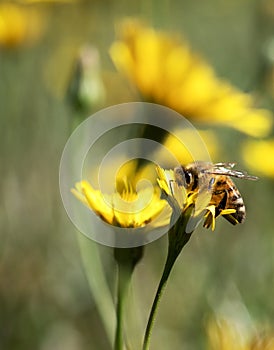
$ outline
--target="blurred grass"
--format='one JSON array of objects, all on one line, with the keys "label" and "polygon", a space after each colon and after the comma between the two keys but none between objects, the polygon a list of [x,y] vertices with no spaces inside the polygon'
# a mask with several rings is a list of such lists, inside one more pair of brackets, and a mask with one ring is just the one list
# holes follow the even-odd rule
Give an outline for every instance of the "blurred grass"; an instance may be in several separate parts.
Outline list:
[{"label": "blurred grass", "polygon": [[[165,0],[134,2],[89,1],[66,4],[41,2],[33,5],[45,19],[46,27],[41,40],[30,46],[0,47],[0,136],[1,171],[0,194],[0,348],[21,350],[26,349],[111,349],[92,297],[82,263],[74,227],[67,218],[61,203],[58,185],[58,171],[61,154],[69,133],[69,120],[73,112],[64,97],[78,47],[86,43],[95,45],[100,51],[107,95],[105,106],[136,99],[124,80],[115,71],[108,55],[108,49],[114,37],[114,26],[117,20],[128,15],[141,16],[159,27],[182,33],[196,50],[200,51],[212,64],[220,75],[229,79],[242,89],[257,91],[258,97],[266,107],[273,108],[273,98],[264,84],[268,67],[262,53],[263,44],[274,35],[271,8],[272,0],[219,2],[211,0],[195,3],[188,0],[171,2]],[[205,346],[205,317],[226,300],[240,299],[258,324],[273,326],[274,320],[274,243],[272,211],[274,183],[271,179],[262,178],[256,183],[238,183],[247,204],[248,215],[247,222],[243,226],[232,227],[222,220],[214,233],[200,229],[194,235],[175,268],[162,303],[152,341],[152,349],[199,349]],[[137,268],[132,291],[139,314],[139,329],[143,329],[163,265],[166,249],[166,236],[146,248],[145,258]],[[237,151],[237,145],[241,144],[244,136],[227,129],[216,129],[221,141],[220,161],[237,161],[241,165],[241,158]],[[104,248],[101,254],[109,256],[106,268],[111,290],[115,289],[110,249]],[[128,326],[132,332],[136,331],[133,324]]]}]

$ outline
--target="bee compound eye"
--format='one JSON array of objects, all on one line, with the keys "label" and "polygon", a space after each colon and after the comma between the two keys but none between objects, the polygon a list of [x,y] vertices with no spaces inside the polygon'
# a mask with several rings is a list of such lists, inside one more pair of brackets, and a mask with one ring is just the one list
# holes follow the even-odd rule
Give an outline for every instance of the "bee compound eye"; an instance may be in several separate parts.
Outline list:
[{"label": "bee compound eye", "polygon": [[192,176],[191,172],[187,171],[184,171],[184,173],[185,181],[186,185],[190,185],[192,181]]}]

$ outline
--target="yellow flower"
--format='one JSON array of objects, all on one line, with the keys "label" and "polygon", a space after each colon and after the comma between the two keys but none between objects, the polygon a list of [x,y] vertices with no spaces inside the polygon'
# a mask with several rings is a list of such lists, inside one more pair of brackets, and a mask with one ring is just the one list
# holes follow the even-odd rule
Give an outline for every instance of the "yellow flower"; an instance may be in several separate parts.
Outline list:
[{"label": "yellow flower", "polygon": [[7,2],[0,4],[0,47],[11,48],[17,47],[23,44],[30,44],[36,41],[40,36],[42,31],[43,25],[41,16],[35,11],[25,7]]},{"label": "yellow flower", "polygon": [[251,96],[240,91],[227,82],[216,77],[214,70],[200,56],[193,52],[187,44],[163,32],[141,25],[138,21],[128,20],[121,25],[120,32],[120,39],[113,44],[110,50],[111,56],[118,70],[124,73],[137,88],[146,100],[165,105],[177,111],[193,121],[220,124],[231,127],[253,136],[263,136],[269,133],[272,123],[271,113],[267,110],[254,108],[254,101]]},{"label": "yellow flower", "polygon": [[214,321],[209,322],[207,329],[209,344],[208,350],[251,350],[248,345],[247,339],[244,338],[236,327],[224,320],[219,320],[218,322]]},{"label": "yellow flower", "polygon": [[215,209],[215,205],[210,204],[211,192],[203,189],[193,191],[189,191],[182,185],[178,183],[174,170],[165,170],[159,167],[157,168],[158,176],[158,184],[162,191],[164,197],[170,205],[173,210],[177,218],[186,211],[189,207],[193,206],[194,208],[193,212],[187,227],[188,232],[192,232],[204,218],[204,227],[208,228],[211,227],[214,231],[216,219],[219,216],[227,215],[235,213],[235,209],[222,209],[217,215]]},{"label": "yellow flower", "polygon": [[249,141],[244,144],[243,149],[243,157],[246,163],[251,169],[255,170],[266,176],[274,178],[274,139],[268,139],[270,140],[258,141]]},{"label": "yellow flower", "polygon": [[[166,207],[166,202],[160,199],[160,192],[157,188],[151,187],[145,188],[138,192],[134,191],[131,185],[130,186],[125,179],[123,191],[119,193],[117,192],[111,195],[103,194],[98,190],[94,189],[89,182],[84,180],[76,184],[75,188],[71,190],[74,195],[106,222],[114,226],[126,228],[143,227],[157,218]],[[166,215],[164,220],[158,223],[158,225],[164,225],[168,224]]]},{"label": "yellow flower", "polygon": [[248,334],[243,328],[244,324],[237,324],[230,321],[230,322],[224,319],[220,319],[218,320],[210,320],[207,326],[208,344],[208,350],[274,350],[274,340],[273,336],[269,335],[258,335],[254,337],[252,334]]},{"label": "yellow flower", "polygon": [[166,150],[170,151],[171,154],[176,158],[177,162],[183,165],[194,162],[197,159],[204,159],[209,157],[209,154],[211,159],[217,159],[218,149],[218,142],[216,136],[212,131],[206,130],[199,130],[199,133],[196,134],[201,137],[196,136],[192,130],[186,129],[177,129],[172,133],[168,134],[168,135],[162,142],[163,147],[159,148],[159,150],[155,152],[154,157],[158,163],[162,164],[166,167],[172,166],[174,163],[174,161],[169,162],[166,156]]}]

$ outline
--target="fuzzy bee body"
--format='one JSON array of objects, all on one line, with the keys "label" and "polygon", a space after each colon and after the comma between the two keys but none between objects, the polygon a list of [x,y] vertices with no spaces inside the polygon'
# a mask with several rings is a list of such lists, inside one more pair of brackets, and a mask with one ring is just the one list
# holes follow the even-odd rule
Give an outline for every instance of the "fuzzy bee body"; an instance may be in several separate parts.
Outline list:
[{"label": "fuzzy bee body", "polygon": [[215,206],[215,218],[225,209],[234,209],[236,212],[227,215],[223,215],[228,221],[234,225],[244,222],[246,215],[246,211],[243,199],[239,191],[231,178],[231,176],[245,179],[256,180],[257,177],[248,175],[247,173],[233,169],[235,163],[218,163],[214,164],[207,162],[203,162],[199,161],[199,162],[190,163],[189,165],[175,168],[175,177],[178,184],[185,187],[189,191],[203,191],[205,190],[211,192],[211,198],[209,204]]},{"label": "fuzzy bee body", "polygon": [[230,177],[223,175],[215,175],[214,182],[212,190],[212,196],[211,200],[209,204],[215,205],[216,216],[218,216],[220,210],[225,209],[235,209],[235,213],[229,214],[224,216],[228,221],[235,225],[235,224],[244,222],[246,215],[246,211],[243,199],[239,191]]}]

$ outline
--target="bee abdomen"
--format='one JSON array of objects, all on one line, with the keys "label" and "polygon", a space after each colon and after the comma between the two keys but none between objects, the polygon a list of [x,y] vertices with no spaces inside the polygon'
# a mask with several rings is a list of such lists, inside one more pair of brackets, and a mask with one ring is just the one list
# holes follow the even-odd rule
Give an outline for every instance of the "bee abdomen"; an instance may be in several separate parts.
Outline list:
[{"label": "bee abdomen", "polygon": [[230,199],[231,205],[232,208],[236,210],[237,211],[233,214],[232,215],[236,218],[239,223],[241,223],[245,220],[246,214],[245,206],[243,200],[243,199],[239,192],[234,190],[234,194],[233,195]]}]

